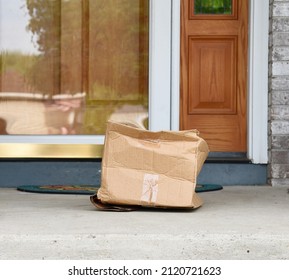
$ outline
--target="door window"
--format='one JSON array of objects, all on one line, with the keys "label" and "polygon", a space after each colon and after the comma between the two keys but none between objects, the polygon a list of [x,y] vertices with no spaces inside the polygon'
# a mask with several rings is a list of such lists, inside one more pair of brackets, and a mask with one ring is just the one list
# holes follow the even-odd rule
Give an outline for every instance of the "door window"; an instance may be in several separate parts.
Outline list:
[{"label": "door window", "polygon": [[231,14],[232,12],[232,0],[195,0],[194,9],[194,13],[197,14]]},{"label": "door window", "polygon": [[212,17],[213,17],[217,19],[237,19],[237,5],[236,0],[188,0],[189,2],[190,19],[208,19]]}]

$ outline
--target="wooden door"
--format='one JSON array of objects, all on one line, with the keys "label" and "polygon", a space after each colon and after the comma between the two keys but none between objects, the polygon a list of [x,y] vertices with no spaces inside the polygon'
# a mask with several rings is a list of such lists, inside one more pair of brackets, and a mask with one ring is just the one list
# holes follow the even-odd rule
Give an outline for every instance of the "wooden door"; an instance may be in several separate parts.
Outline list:
[{"label": "wooden door", "polygon": [[[211,152],[246,152],[247,148],[247,77],[248,43],[248,0],[210,1],[185,0],[181,0],[181,74],[180,125],[181,129],[190,129],[195,128],[199,130],[201,136],[207,141]],[[219,7],[218,3],[225,4]],[[223,7],[226,3],[228,7]]]}]

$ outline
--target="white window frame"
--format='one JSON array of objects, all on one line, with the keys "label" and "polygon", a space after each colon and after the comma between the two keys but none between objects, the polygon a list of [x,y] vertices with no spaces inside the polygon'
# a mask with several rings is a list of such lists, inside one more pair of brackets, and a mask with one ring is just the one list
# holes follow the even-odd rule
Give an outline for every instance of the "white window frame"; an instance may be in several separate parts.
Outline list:
[{"label": "white window frame", "polygon": [[172,69],[172,21],[172,5],[173,1],[165,0],[150,0],[150,58],[149,89],[149,129],[154,131],[159,130],[171,130],[171,112],[172,114],[171,105],[172,99],[171,88],[171,80],[174,80],[171,69]]}]

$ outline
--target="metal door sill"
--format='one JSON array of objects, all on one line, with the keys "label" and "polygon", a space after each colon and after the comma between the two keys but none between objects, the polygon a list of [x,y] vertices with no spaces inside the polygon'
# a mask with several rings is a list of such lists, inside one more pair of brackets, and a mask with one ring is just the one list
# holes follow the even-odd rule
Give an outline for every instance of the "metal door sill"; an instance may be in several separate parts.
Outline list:
[{"label": "metal door sill", "polygon": [[246,164],[251,163],[251,160],[247,158],[247,154],[242,152],[210,152],[208,157],[205,162],[206,163],[242,163]]}]

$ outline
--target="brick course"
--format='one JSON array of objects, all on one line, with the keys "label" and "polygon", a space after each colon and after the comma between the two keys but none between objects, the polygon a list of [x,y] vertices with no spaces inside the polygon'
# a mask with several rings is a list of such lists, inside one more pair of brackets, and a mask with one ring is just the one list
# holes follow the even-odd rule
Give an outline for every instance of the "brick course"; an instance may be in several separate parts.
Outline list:
[{"label": "brick course", "polygon": [[270,19],[269,62],[269,135],[269,158],[270,162],[269,167],[269,182],[274,186],[278,185],[289,186],[289,0],[285,1],[275,0],[270,0]]}]

